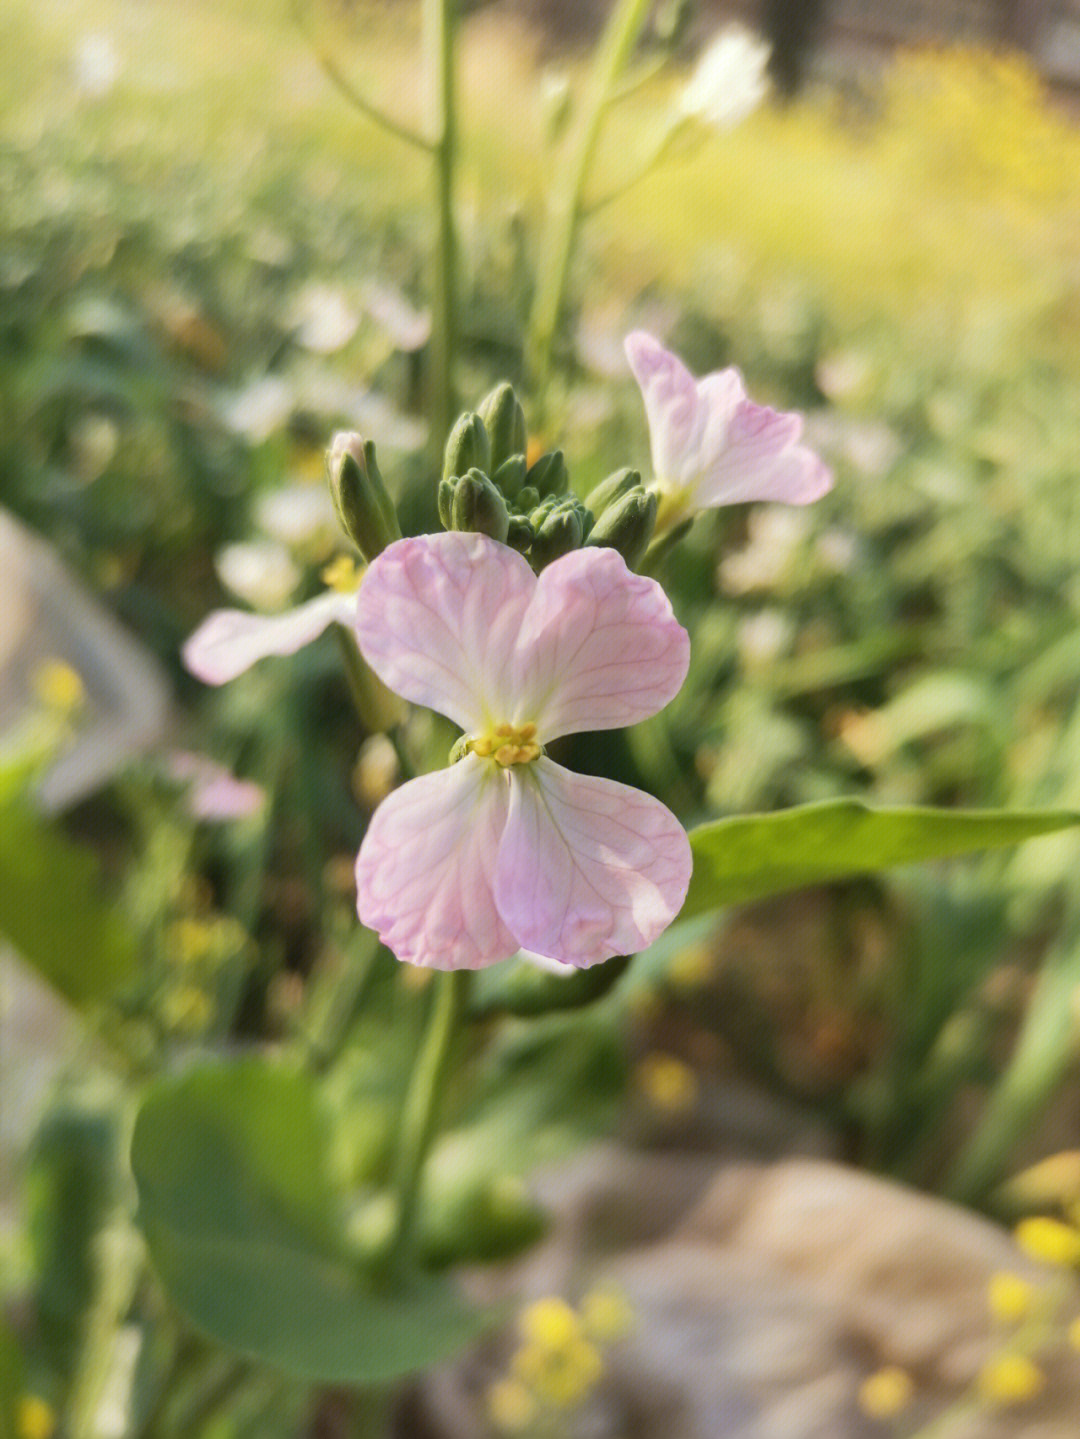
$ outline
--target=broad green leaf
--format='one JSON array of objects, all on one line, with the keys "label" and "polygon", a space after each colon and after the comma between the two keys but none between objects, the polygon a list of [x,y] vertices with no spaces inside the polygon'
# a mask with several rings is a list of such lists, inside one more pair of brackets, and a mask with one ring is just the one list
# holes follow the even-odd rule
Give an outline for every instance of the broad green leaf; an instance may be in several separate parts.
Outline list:
[{"label": "broad green leaf", "polygon": [[299,1378],[317,1383],[363,1385],[385,1382],[449,1357],[482,1330],[489,1317],[466,1306],[450,1283],[420,1274],[395,1287],[376,1286],[361,1270],[344,1237],[344,1204],[318,1093],[305,1073],[256,1058],[231,1064],[215,1064],[154,1085],[140,1111],[133,1136],[132,1165],[140,1197],[140,1219],[154,1265],[169,1295],[197,1326],[220,1343]]},{"label": "broad green leaf", "polygon": [[70,841],[55,823],[38,814],[28,793],[26,766],[8,761],[0,772],[0,936],[69,1001],[79,1007],[111,995],[132,975],[137,961],[134,936],[117,907],[104,895],[100,870],[93,852]]},{"label": "broad green leaf", "polygon": [[807,805],[768,814],[737,816],[701,825],[690,833],[695,868],[681,920],[698,914],[816,884],[908,864],[1017,844],[1030,838],[1080,826],[1080,812],[1061,810],[1031,811],[972,811],[924,808],[876,809],[860,801],[844,799]]}]

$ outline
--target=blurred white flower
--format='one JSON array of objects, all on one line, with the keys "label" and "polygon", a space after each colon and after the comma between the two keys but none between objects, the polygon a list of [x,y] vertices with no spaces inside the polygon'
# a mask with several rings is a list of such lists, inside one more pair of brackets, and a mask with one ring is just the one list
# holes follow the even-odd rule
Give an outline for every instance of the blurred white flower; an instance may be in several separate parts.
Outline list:
[{"label": "blurred white flower", "polygon": [[75,85],[84,95],[93,98],[101,98],[111,91],[120,77],[120,57],[114,42],[111,37],[103,33],[92,33],[83,36],[76,45],[72,57],[72,66]]},{"label": "blurred white flower", "polygon": [[746,667],[752,669],[768,665],[787,651],[794,637],[794,625],[788,617],[778,609],[766,609],[741,620],[737,628],[736,643],[740,657]]},{"label": "blurred white flower", "polygon": [[818,557],[827,568],[838,574],[849,572],[854,565],[858,551],[858,539],[853,533],[836,527],[832,527],[823,532],[818,538],[815,546]]},{"label": "blurred white flower", "polygon": [[771,48],[765,41],[741,26],[734,25],[723,29],[701,57],[692,76],[679,97],[679,108],[684,115],[696,118],[718,129],[726,129],[735,126],[755,109],[766,96],[768,89],[766,70]]},{"label": "blurred white flower", "polygon": [[268,492],[260,496],[255,507],[255,521],[264,534],[283,545],[293,548],[322,547],[337,534],[337,523],[329,490],[325,484],[311,484],[301,482]]},{"label": "blurred white flower", "polygon": [[723,591],[736,595],[775,588],[783,580],[804,540],[810,527],[810,520],[804,510],[769,506],[751,511],[748,517],[748,542],[745,548],[724,558],[719,565],[719,577]]},{"label": "blurred white flower", "polygon": [[279,376],[267,375],[254,381],[227,402],[224,412],[225,423],[235,432],[243,435],[254,444],[261,443],[286,423],[292,414],[295,401],[293,390],[288,381]]},{"label": "blurred white flower", "polygon": [[363,290],[363,304],[369,314],[401,351],[420,350],[427,342],[431,328],[431,318],[429,312],[417,310],[399,290],[390,285],[372,281]]},{"label": "blurred white flower", "polygon": [[303,347],[318,354],[331,354],[343,348],[355,334],[360,322],[360,316],[341,290],[327,285],[313,284],[306,287],[297,298],[293,314],[293,321],[297,328],[296,341]]},{"label": "blurred white flower", "polygon": [[226,546],[215,556],[215,567],[223,584],[237,596],[256,609],[271,611],[282,608],[291,597],[300,579],[300,573],[287,549],[275,540],[236,542]]}]

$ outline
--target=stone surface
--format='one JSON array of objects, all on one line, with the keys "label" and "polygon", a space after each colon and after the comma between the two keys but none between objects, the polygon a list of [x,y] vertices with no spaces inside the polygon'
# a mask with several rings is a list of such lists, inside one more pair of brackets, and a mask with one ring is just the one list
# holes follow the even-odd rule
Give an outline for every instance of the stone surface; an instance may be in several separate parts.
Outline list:
[{"label": "stone surface", "polygon": [[[993,1272],[1011,1269],[1042,1285],[1059,1279],[1020,1256],[1007,1232],[968,1211],[825,1159],[726,1160],[688,1152],[634,1152],[611,1142],[537,1178],[535,1190],[555,1218],[547,1241],[509,1270],[472,1276],[476,1297],[519,1305],[544,1295],[562,1294],[573,1302],[597,1282],[623,1292],[636,1315],[631,1334],[606,1349],[604,1379],[586,1404],[560,1415],[558,1433],[566,1439],[873,1439],[892,1432],[859,1410],[858,1387],[867,1376],[887,1364],[906,1368],[915,1382],[915,1400],[898,1433],[907,1434],[941,1414],[966,1390],[987,1356],[1002,1349],[1007,1333],[987,1313],[986,1288]],[[1042,1352],[1048,1387],[1038,1401],[1008,1410],[961,1413],[937,1439],[1069,1439],[1080,1431],[1080,1358],[1059,1342]],[[488,1434],[482,1399],[492,1381],[506,1374],[516,1339],[510,1327],[460,1363],[445,1368],[422,1383],[409,1432],[451,1439]],[[1072,1286],[1062,1308],[1059,1330],[1080,1311],[1080,1294]]]}]

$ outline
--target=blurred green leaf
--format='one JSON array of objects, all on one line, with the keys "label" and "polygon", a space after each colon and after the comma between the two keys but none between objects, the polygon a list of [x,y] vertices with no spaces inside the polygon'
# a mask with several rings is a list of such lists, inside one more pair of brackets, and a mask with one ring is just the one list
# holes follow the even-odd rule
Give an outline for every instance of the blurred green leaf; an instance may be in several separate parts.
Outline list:
[{"label": "blurred green leaf", "polygon": [[79,1007],[111,995],[132,975],[136,964],[136,941],[122,914],[103,891],[100,869],[93,852],[68,840],[57,825],[38,814],[29,795],[27,766],[19,759],[0,768],[0,933],[12,947],[69,1001]]},{"label": "blurred green leaf", "polygon": [[131,1163],[140,1195],[140,1219],[155,1267],[171,1298],[199,1328],[221,1343],[301,1379],[319,1383],[361,1385],[386,1382],[449,1357],[484,1328],[488,1316],[467,1306],[449,1283],[427,1275],[414,1275],[391,1289],[364,1276],[344,1237],[344,1204],[319,1096],[310,1078],[298,1070],[255,1058],[204,1067],[153,1086],[136,1120]]},{"label": "blurred green leaf", "polygon": [[816,884],[893,867],[1017,844],[1027,839],[1080,826],[1080,814],[1072,811],[971,811],[925,808],[875,809],[860,801],[845,799],[807,805],[763,815],[736,816],[701,825],[690,833],[695,868],[681,918],[688,919],[694,915]]}]

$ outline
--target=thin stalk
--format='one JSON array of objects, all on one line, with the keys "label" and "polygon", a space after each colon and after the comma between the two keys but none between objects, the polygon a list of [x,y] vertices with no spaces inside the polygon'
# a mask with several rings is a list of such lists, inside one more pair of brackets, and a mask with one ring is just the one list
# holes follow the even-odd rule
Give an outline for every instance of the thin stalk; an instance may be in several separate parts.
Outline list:
[{"label": "thin stalk", "polygon": [[528,330],[526,353],[527,368],[538,408],[542,413],[550,372],[553,346],[563,307],[569,269],[583,209],[584,189],[599,137],[603,116],[619,78],[632,53],[651,6],[651,0],[621,0],[614,9],[599,46],[590,79],[586,105],[561,181],[556,187],[540,251],[541,267]]},{"label": "thin stalk", "polygon": [[396,1205],[393,1228],[387,1251],[387,1262],[392,1267],[401,1267],[411,1257],[423,1168],[435,1134],[443,1092],[446,1068],[459,1020],[467,1008],[471,971],[457,970],[436,975],[436,990],[425,1036],[412,1073],[403,1111],[394,1174]]},{"label": "thin stalk", "polygon": [[423,0],[423,26],[427,89],[431,104],[430,127],[435,176],[436,237],[433,260],[433,295],[429,371],[428,416],[433,462],[437,467],[455,412],[453,366],[457,342],[457,243],[454,213],[455,154],[457,138],[455,71],[456,0]]}]

